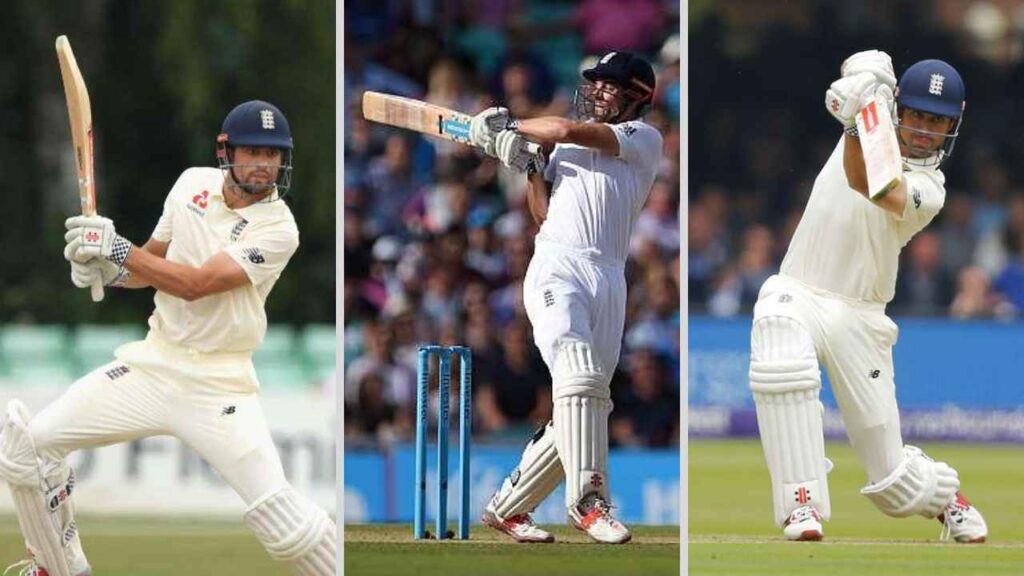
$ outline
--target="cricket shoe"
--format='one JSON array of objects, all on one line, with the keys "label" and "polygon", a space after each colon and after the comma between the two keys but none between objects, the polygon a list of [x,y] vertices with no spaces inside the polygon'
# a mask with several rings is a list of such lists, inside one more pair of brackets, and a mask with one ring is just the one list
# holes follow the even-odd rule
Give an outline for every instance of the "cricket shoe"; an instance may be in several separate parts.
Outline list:
[{"label": "cricket shoe", "polygon": [[585,532],[595,541],[608,544],[622,544],[630,541],[631,533],[623,524],[611,516],[609,504],[597,493],[589,493],[583,497],[577,505],[569,508],[569,516],[574,527]]},{"label": "cricket shoe", "polygon": [[[33,557],[18,562],[9,566],[3,571],[2,576],[34,576],[49,576],[48,570],[37,564]],[[91,569],[87,568],[86,570],[79,573],[75,576],[91,576]],[[13,573],[12,570],[18,570]]]},{"label": "cricket shoe", "polygon": [[494,507],[494,499],[492,499],[485,508],[481,518],[483,523],[508,535],[518,542],[525,543],[550,543],[555,541],[554,535],[536,526],[529,514],[525,513],[502,519],[496,513]]},{"label": "cricket shoe", "polygon": [[794,510],[787,519],[784,525],[784,535],[787,540],[794,541],[819,541],[823,539],[823,526],[821,522],[821,518],[817,511],[811,506],[803,506]]},{"label": "cricket shoe", "polygon": [[942,513],[937,518],[943,525],[943,529],[940,535],[941,540],[952,539],[959,543],[982,543],[986,541],[988,532],[986,523],[980,512],[958,491]]}]

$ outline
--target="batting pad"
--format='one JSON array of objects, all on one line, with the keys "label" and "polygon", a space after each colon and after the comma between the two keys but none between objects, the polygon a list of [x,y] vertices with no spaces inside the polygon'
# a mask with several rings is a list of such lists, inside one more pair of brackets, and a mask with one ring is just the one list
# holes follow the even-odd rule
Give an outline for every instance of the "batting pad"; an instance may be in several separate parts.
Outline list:
[{"label": "batting pad", "polygon": [[567,508],[575,506],[583,496],[596,491],[606,502],[610,502],[607,478],[608,440],[608,416],[612,408],[612,403],[609,399],[587,396],[569,396],[555,399],[554,422],[555,440],[566,479],[565,499]]},{"label": "batting pad", "polygon": [[917,447],[906,445],[904,449],[904,459],[890,475],[881,481],[863,488],[860,492],[866,496],[885,514],[896,517],[906,517],[916,514],[933,519],[943,512],[946,506],[955,496],[960,484],[957,472],[945,463],[933,461]]},{"label": "batting pad", "polygon": [[526,447],[518,466],[504,481],[501,488],[495,498],[494,506],[495,512],[499,518],[506,519],[520,514],[532,512],[558,485],[564,477],[563,468],[555,444],[555,435],[553,423],[549,423],[536,433]]},{"label": "batting pad", "polygon": [[822,409],[819,396],[821,386],[820,373],[813,343],[807,333],[797,321],[784,317],[766,317],[756,321],[753,327],[749,378],[755,404],[760,436],[772,482],[774,518],[776,525],[781,526],[794,510],[803,506],[813,506],[824,520],[830,519],[830,503],[827,480],[827,462],[824,452]]},{"label": "batting pad", "polygon": [[273,559],[290,564],[291,571],[297,576],[336,576],[336,526],[323,510],[291,488],[291,486],[256,500],[245,513],[245,522],[251,528]]},{"label": "batting pad", "polygon": [[28,427],[30,413],[24,404],[16,400],[8,403],[7,418],[0,432],[0,474],[9,484],[19,523],[26,545],[38,564],[47,570],[50,576],[71,576],[88,573],[89,567],[81,547],[73,515],[73,509],[70,498],[74,485],[74,472],[63,462],[44,463],[38,457]]},{"label": "batting pad", "polygon": [[600,360],[589,343],[576,341],[572,341],[563,344],[559,349],[555,358],[552,373],[552,394],[555,399],[572,396],[588,396],[606,399],[610,398],[610,383]]}]

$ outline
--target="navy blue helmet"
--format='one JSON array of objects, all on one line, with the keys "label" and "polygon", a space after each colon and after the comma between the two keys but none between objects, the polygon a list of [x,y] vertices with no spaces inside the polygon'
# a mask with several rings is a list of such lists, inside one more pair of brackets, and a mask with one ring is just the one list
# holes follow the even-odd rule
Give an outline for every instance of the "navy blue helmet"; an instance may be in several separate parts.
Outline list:
[{"label": "navy blue helmet", "polygon": [[293,145],[289,123],[282,112],[274,105],[264,101],[254,100],[240,104],[228,113],[223,123],[221,132],[217,138],[217,157],[219,166],[223,169],[227,169],[238,187],[247,192],[256,193],[261,190],[251,190],[249,185],[239,183],[233,171],[235,167],[233,149],[239,146],[266,147],[280,149],[282,153],[282,161],[276,181],[277,198],[283,197],[290,187],[292,169]]},{"label": "navy blue helmet", "polygon": [[[653,68],[645,59],[629,52],[613,51],[602,56],[594,66],[583,71],[582,76],[591,83],[601,80],[612,82],[619,86],[625,94],[625,110],[620,110],[618,116],[613,120],[632,119],[622,117],[623,113],[632,111],[631,117],[639,117],[652,101],[656,84],[656,78]],[[578,115],[582,118],[593,118],[595,99],[593,84],[578,87],[574,100]]]},{"label": "navy blue helmet", "polygon": [[[965,107],[965,87],[960,75],[952,66],[945,62],[933,59],[918,62],[907,69],[900,78],[895,96],[896,103],[899,111],[908,108],[956,120],[952,128],[946,135],[941,149],[919,163],[924,164],[939,164],[951,155],[958,135]],[[906,126],[899,120],[899,127],[905,130],[930,135],[936,135],[927,131]]]}]

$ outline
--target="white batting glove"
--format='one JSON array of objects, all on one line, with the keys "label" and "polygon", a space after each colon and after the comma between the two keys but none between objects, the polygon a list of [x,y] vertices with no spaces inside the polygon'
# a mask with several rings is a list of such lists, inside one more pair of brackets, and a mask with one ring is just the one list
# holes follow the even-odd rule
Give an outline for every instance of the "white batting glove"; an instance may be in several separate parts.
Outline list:
[{"label": "white batting glove", "polygon": [[875,86],[876,80],[873,74],[866,72],[852,76],[842,78],[832,83],[825,96],[825,105],[828,112],[840,122],[846,130],[855,127],[855,118],[861,106],[861,97]]},{"label": "white batting glove", "polygon": [[473,117],[470,127],[470,138],[472,145],[482,149],[488,156],[497,157],[495,145],[495,141],[498,134],[509,127],[511,120],[508,109],[503,107],[491,107]]},{"label": "white batting glove", "polygon": [[66,220],[65,225],[68,232],[65,237],[69,244],[69,239],[77,237],[81,239],[81,245],[73,256],[73,260],[82,261],[92,257],[102,257],[118,266],[122,267],[132,248],[132,244],[128,240],[117,234],[113,222],[109,219],[97,215],[95,216],[75,216]]},{"label": "white batting glove", "polygon": [[506,166],[518,172],[530,174],[543,171],[546,161],[540,145],[529,141],[524,137],[512,130],[504,130],[498,134],[495,140],[495,145],[497,158]]},{"label": "white batting glove", "polygon": [[96,278],[99,278],[104,286],[123,286],[132,275],[124,267],[120,267],[106,259],[83,255],[80,249],[82,245],[82,238],[74,229],[65,234],[66,245],[64,251],[64,258],[70,263],[72,281],[75,286],[81,288],[90,288]]},{"label": "white batting glove", "polygon": [[868,72],[874,75],[877,82],[886,86],[891,90],[895,89],[897,81],[890,56],[883,51],[875,50],[868,50],[854,54],[845,60],[841,66],[841,73],[842,77],[854,76],[864,72]]},{"label": "white batting glove", "polygon": [[888,85],[878,85],[875,90],[875,96],[878,108],[890,114],[895,124],[897,119],[893,90]]}]

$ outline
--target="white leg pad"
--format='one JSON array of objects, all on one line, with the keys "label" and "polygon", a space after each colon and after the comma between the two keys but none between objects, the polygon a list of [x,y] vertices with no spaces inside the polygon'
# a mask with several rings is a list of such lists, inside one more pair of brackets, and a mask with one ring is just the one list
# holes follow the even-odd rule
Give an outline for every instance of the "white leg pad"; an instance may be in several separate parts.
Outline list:
[{"label": "white leg pad", "polygon": [[73,506],[71,499],[75,481],[73,470],[63,461],[43,460],[39,458],[28,430],[29,412],[25,404],[15,400],[8,404],[7,417],[0,432],[0,476],[8,482],[26,546],[39,565],[46,569],[50,576],[73,576],[89,573],[89,567],[82,548],[73,516]]},{"label": "white leg pad", "polygon": [[565,500],[568,508],[574,507],[582,497],[596,491],[606,502],[610,502],[607,475],[608,445],[608,415],[612,408],[611,400],[586,396],[570,396],[556,399],[554,410],[554,429],[556,433],[556,441],[566,480]]},{"label": "white leg pad", "polygon": [[572,396],[586,396],[609,399],[610,395],[609,377],[606,373],[600,360],[596,355],[589,343],[573,341],[562,344],[556,355],[552,372],[552,394],[554,399]]},{"label": "white leg pad", "polygon": [[592,492],[600,494],[606,501],[610,501],[607,477],[608,443],[608,416],[612,408],[608,376],[590,344],[586,342],[573,341],[563,343],[556,354],[552,376],[554,406],[553,419],[555,442],[565,475],[566,483],[566,506],[573,508],[583,496]]},{"label": "white leg pad", "polygon": [[272,557],[276,560],[288,563],[295,576],[336,576],[336,526],[324,511],[289,487],[258,499],[250,506],[245,515],[245,521]]},{"label": "white leg pad", "polygon": [[504,481],[501,488],[495,497],[494,508],[499,518],[505,519],[524,513],[531,513],[558,485],[565,476],[555,443],[554,423],[550,423],[538,430],[526,447],[518,466]]},{"label": "white leg pad", "polygon": [[884,480],[861,489],[861,493],[866,496],[885,514],[896,517],[906,517],[916,514],[929,518],[934,518],[940,515],[955,495],[960,485],[958,473],[944,462],[936,462],[923,453],[919,448],[909,445],[904,447],[904,459]]},{"label": "white leg pad", "polygon": [[772,482],[774,521],[780,527],[793,511],[803,506],[813,506],[824,520],[830,519],[830,502],[827,479],[829,465],[824,453],[822,407],[819,398],[821,385],[820,372],[813,342],[803,327],[794,319],[773,316],[756,320],[752,331],[750,385],[755,403],[761,441]]}]

